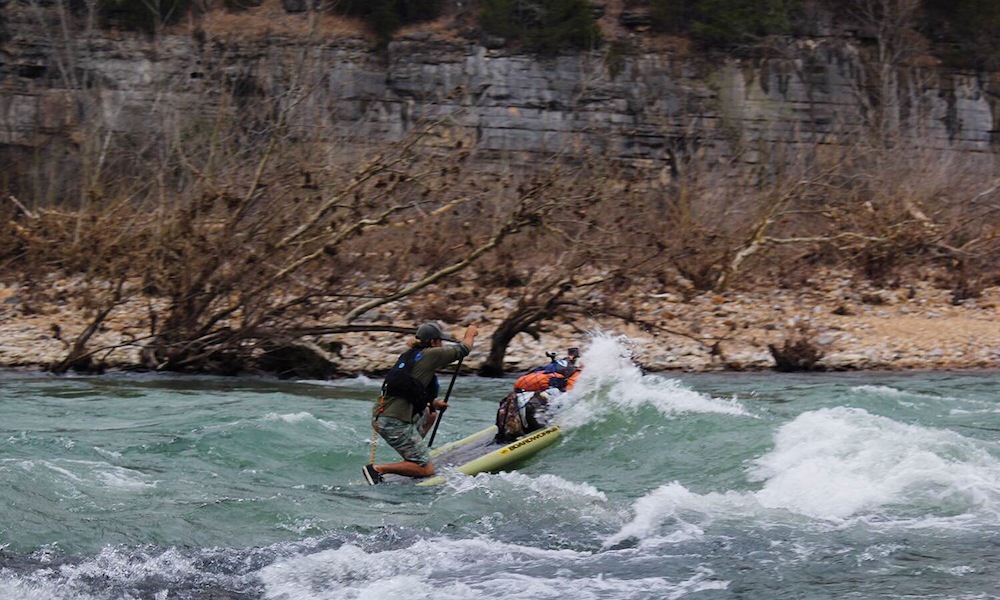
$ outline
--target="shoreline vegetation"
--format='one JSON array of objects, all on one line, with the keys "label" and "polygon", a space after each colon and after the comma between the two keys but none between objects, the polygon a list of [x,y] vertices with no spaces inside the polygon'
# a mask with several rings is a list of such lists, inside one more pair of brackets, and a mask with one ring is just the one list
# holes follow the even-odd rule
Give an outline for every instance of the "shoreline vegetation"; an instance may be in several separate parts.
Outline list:
[{"label": "shoreline vegetation", "polygon": [[[142,163],[147,179],[109,174],[137,172],[134,166],[95,173],[102,186],[81,188],[77,206],[47,206],[8,194],[0,203],[0,364],[44,366],[55,373],[123,368],[210,374],[270,373],[283,377],[320,379],[382,370],[417,324],[431,319],[456,328],[473,320],[482,324],[475,373],[496,377],[542,363],[546,352],[583,345],[587,332],[604,331],[629,337],[636,362],[649,371],[929,369],[992,368],[1000,355],[1000,203],[1000,180],[982,179],[995,172],[995,157],[925,156],[919,151],[854,147],[767,166],[736,181],[693,162],[668,182],[594,158],[497,172],[490,163],[463,160],[464,149],[430,151],[411,138],[331,163],[279,132],[266,144],[236,149],[221,141],[172,147],[176,154]],[[211,171],[190,168],[201,159]]]},{"label": "shoreline vegetation", "polygon": [[[780,141],[754,137],[719,118],[725,148],[707,146],[698,128],[662,140],[663,159],[629,160],[586,145],[499,155],[480,150],[476,132],[453,118],[470,107],[407,112],[396,139],[358,139],[355,122],[337,122],[328,102],[322,41],[310,41],[259,79],[235,76],[227,55],[198,67],[197,111],[164,82],[154,110],[125,131],[104,116],[119,84],[88,60],[97,39],[114,49],[135,32],[102,30],[96,14],[77,14],[70,3],[32,3],[7,14],[31,24],[47,54],[37,74],[71,104],[73,117],[29,146],[3,148],[4,172],[0,184],[0,365],[46,368],[55,373],[125,369],[208,374],[268,373],[284,377],[325,378],[382,371],[417,324],[432,319],[455,329],[475,320],[483,332],[470,370],[491,377],[530,368],[599,330],[630,339],[635,362],[649,371],[925,369],[993,368],[1000,354],[1000,164],[997,152],[926,147],[921,131],[906,128],[913,106],[905,84],[916,71],[915,22],[907,19],[883,37],[857,38],[857,94],[864,108],[859,119],[826,123],[822,141],[808,130]],[[610,80],[628,56],[602,53]],[[280,9],[270,0],[242,14],[260,18]],[[156,20],[149,36],[177,36]],[[876,13],[870,26],[893,24],[892,15]],[[751,40],[756,49],[767,49],[765,36]],[[705,103],[725,103],[706,91]]]},{"label": "shoreline vegetation", "polygon": [[[996,369],[1000,362],[1000,287],[987,287],[977,299],[954,303],[949,292],[922,281],[895,290],[856,285],[847,273],[827,272],[801,289],[762,289],[721,294],[707,293],[686,300],[678,294],[653,290],[628,289],[635,310],[659,324],[654,329],[607,318],[556,319],[537,340],[528,334],[517,335],[508,348],[504,371],[512,374],[546,362],[545,352],[561,353],[570,346],[586,347],[593,335],[624,336],[634,361],[650,372],[797,371],[887,371]],[[0,367],[45,370],[61,362],[90,319],[71,280],[52,280],[53,299],[46,302],[28,301],[21,287],[0,284]],[[316,347],[334,348],[326,356],[336,364],[322,368],[303,363],[303,369],[286,375],[340,377],[380,375],[408,338],[405,333],[375,332],[344,333],[326,341],[315,339]],[[142,357],[151,299],[144,298],[125,303],[111,313],[90,342],[97,351],[91,370],[147,370]],[[505,311],[515,303],[510,290],[495,290],[483,299],[453,306],[455,321],[443,323],[457,330],[461,324],[477,319],[485,333],[465,371],[472,374],[487,355],[489,337],[504,320]],[[415,323],[410,306],[380,312],[376,318],[398,324]],[[469,298],[479,297],[472,288],[450,293]],[[779,357],[800,363],[781,366]]]}]

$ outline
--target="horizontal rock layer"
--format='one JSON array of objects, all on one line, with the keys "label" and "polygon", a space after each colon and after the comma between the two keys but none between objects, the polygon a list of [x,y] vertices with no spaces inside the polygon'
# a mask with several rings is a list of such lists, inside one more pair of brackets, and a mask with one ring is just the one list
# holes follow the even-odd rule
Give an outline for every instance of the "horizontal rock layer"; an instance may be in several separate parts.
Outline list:
[{"label": "horizontal rock layer", "polygon": [[415,32],[377,52],[361,38],[209,36],[203,33],[172,33],[155,38],[114,32],[64,35],[56,22],[41,23],[26,11],[10,11],[0,35],[0,145],[41,146],[60,136],[73,139],[74,130],[97,122],[114,131],[139,134],[152,123],[212,114],[218,106],[234,101],[240,106],[259,98],[294,106],[292,120],[298,131],[349,144],[399,139],[424,119],[444,119],[433,142],[474,148],[482,159],[524,157],[558,152],[589,153],[657,167],[673,153],[685,153],[709,161],[757,161],[778,142],[810,146],[851,143],[862,130],[896,131],[921,147],[993,154],[1000,146],[1000,74],[956,72],[934,67],[897,68],[880,80],[872,75],[878,70],[864,62],[858,41],[847,39],[790,40],[761,59],[715,58],[609,47],[603,50],[543,59]]}]

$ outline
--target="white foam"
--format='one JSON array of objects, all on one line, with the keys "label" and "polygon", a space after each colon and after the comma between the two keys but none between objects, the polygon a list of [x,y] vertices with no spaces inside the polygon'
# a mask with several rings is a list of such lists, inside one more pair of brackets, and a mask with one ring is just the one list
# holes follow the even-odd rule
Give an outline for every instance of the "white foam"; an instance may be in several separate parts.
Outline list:
[{"label": "white foam", "polygon": [[[295,598],[299,600],[367,599],[378,600],[391,597],[412,599],[459,600],[502,598],[511,600],[570,597],[583,600],[640,595],[667,598],[679,598],[694,591],[726,588],[727,582],[715,580],[709,570],[701,569],[685,581],[674,581],[657,576],[624,579],[592,574],[607,557],[589,552],[543,549],[495,541],[484,538],[458,540],[445,538],[419,540],[408,547],[370,552],[351,544],[311,555],[289,558],[266,567],[260,573],[267,598]],[[573,577],[568,573],[588,573]]]},{"label": "white foam", "polygon": [[605,494],[590,484],[572,482],[554,474],[528,475],[521,472],[481,473],[471,477],[453,470],[445,473],[446,485],[452,492],[440,495],[434,502],[437,509],[448,511],[458,504],[465,506],[469,501],[481,503],[487,514],[482,523],[488,525],[493,515],[503,515],[502,521],[517,520],[523,525],[548,515],[559,515],[559,522],[565,525],[572,523],[586,523],[589,528],[596,523],[616,523],[620,521],[619,510],[609,502]]},{"label": "white foam", "polygon": [[715,413],[744,416],[749,414],[737,401],[716,399],[685,387],[677,380],[643,373],[631,359],[628,339],[595,332],[592,342],[583,353],[581,360],[584,367],[579,379],[573,389],[563,401],[564,406],[556,420],[571,429],[593,421],[611,412],[632,411],[649,406],[668,416],[691,413]]},{"label": "white foam", "polygon": [[721,516],[728,518],[740,518],[759,512],[759,505],[751,494],[734,492],[701,495],[692,492],[678,482],[672,482],[661,486],[636,501],[631,508],[635,516],[617,532],[605,541],[604,548],[612,547],[631,539],[638,540],[641,547],[652,547],[668,544],[673,544],[700,538],[704,535],[704,528]]},{"label": "white foam", "polygon": [[266,422],[280,422],[292,425],[300,425],[304,424],[309,425],[315,424],[329,431],[344,434],[357,434],[356,429],[347,425],[342,421],[335,422],[318,418],[313,414],[303,410],[302,412],[281,414],[272,412],[265,415],[261,418]]},{"label": "white foam", "polygon": [[0,462],[1,464],[13,466],[29,472],[44,470],[49,472],[75,495],[79,495],[79,488],[93,486],[120,491],[137,491],[157,487],[157,482],[148,481],[145,475],[127,468],[103,462],[93,461],[62,459],[8,459]]},{"label": "white foam", "polygon": [[111,459],[121,459],[122,455],[120,452],[109,450],[96,446],[92,446],[92,449],[103,456],[107,457]]},{"label": "white foam", "polygon": [[566,501],[565,509],[572,505],[589,506],[608,503],[606,495],[590,484],[572,482],[555,475],[547,474],[531,476],[514,471],[497,473],[481,473],[471,477],[455,472],[446,475],[446,484],[458,494],[468,493],[475,490],[494,489],[513,494],[521,498],[536,497]]},{"label": "white foam", "polygon": [[264,420],[269,421],[279,420],[289,424],[297,424],[305,422],[316,422],[317,420],[313,414],[303,411],[304,412],[282,414],[274,413],[269,413],[264,416]]},{"label": "white foam", "polygon": [[7,600],[54,600],[58,599],[91,600],[95,598],[92,594],[78,590],[67,590],[65,584],[59,581],[48,581],[36,578],[31,580],[21,579],[12,574],[0,572],[0,598]]},{"label": "white foam", "polygon": [[330,380],[321,380],[309,379],[297,380],[296,383],[301,384],[335,388],[339,387],[348,388],[353,388],[359,386],[377,388],[382,385],[382,379],[374,379],[365,375],[360,375],[350,378],[342,378]]},{"label": "white foam", "polygon": [[867,395],[871,395],[897,399],[902,404],[908,406],[916,406],[912,404],[902,402],[902,399],[931,401],[938,402],[961,402],[965,400],[961,398],[924,393],[902,389],[884,385],[861,385],[851,388],[853,392]]},{"label": "white foam", "polygon": [[193,558],[173,548],[161,552],[143,553],[124,547],[107,546],[96,556],[90,560],[75,566],[70,565],[62,568],[63,574],[69,576],[71,581],[77,578],[85,579],[109,578],[123,585],[133,585],[154,577],[168,581],[182,581],[195,579],[200,573]]},{"label": "white foam", "polygon": [[778,430],[773,451],[755,461],[750,473],[753,479],[765,485],[755,496],[764,507],[785,509],[815,518],[842,519],[900,505],[936,516],[970,512],[983,516],[1000,515],[1000,464],[977,442],[951,432],[900,423],[859,409],[839,407],[804,413]]},{"label": "white foam", "polygon": [[[112,597],[106,591],[90,592],[94,582],[113,582],[115,586],[131,587],[140,586],[145,588],[143,598],[148,591],[148,582],[155,581],[165,588],[154,592],[151,598],[166,600],[175,597],[170,590],[174,583],[196,580],[201,574],[195,560],[174,549],[151,553],[139,552],[127,548],[107,546],[98,555],[79,563],[67,563],[26,576],[0,570],[0,598],[7,600],[87,600]],[[220,585],[237,588],[245,585],[235,576],[214,577]],[[127,598],[134,597],[126,592],[123,596],[112,596]]]},{"label": "white foam", "polygon": [[995,526],[1000,517],[1000,463],[988,450],[989,443],[965,438],[953,432],[905,424],[858,409],[838,407],[804,413],[776,431],[774,449],[753,462],[748,473],[751,480],[763,483],[759,490],[696,494],[677,482],[665,484],[632,503],[630,520],[604,542],[608,548],[635,539],[643,547],[677,543],[703,536],[707,527],[721,520],[779,523],[801,526],[800,517],[809,517],[819,529],[836,528],[858,522],[871,529],[972,530]]},{"label": "white foam", "polygon": [[866,394],[886,396],[906,396],[911,395],[907,392],[890,386],[880,385],[860,385],[852,388],[852,391],[859,393]]},{"label": "white foam", "polygon": [[131,470],[119,467],[110,468],[99,470],[95,473],[98,479],[105,487],[119,491],[139,491],[156,488],[158,483],[154,481],[146,481],[144,477]]}]

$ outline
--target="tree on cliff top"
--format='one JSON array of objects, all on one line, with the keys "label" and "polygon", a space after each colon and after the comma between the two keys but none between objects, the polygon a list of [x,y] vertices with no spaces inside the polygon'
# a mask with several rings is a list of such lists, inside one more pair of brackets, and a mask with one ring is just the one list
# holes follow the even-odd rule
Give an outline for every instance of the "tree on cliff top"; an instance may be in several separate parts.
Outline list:
[{"label": "tree on cliff top", "polygon": [[501,37],[530,51],[549,54],[568,49],[587,50],[599,46],[602,40],[601,30],[594,19],[592,8],[587,0],[481,0],[480,25],[485,33]]},{"label": "tree on cliff top", "polygon": [[944,54],[950,63],[985,70],[1000,70],[1000,3],[995,0],[924,0],[926,15],[921,27],[933,39],[937,39],[948,43],[943,48]]},{"label": "tree on cliff top", "polygon": [[340,0],[330,4],[327,10],[336,14],[351,16],[360,18],[368,24],[382,43],[386,42],[402,26],[413,23],[434,19],[441,14],[442,6],[442,0]]},{"label": "tree on cliff top", "polygon": [[640,2],[647,2],[653,27],[657,31],[679,34],[687,33],[707,46],[720,47],[730,47],[739,46],[768,35],[786,34],[791,31],[801,9],[801,0],[636,0]]}]

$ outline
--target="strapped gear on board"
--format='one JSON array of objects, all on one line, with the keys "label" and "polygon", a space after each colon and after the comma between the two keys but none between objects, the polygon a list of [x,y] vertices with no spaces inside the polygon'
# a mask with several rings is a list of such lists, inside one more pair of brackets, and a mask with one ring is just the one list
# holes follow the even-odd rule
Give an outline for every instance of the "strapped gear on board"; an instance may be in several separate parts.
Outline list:
[{"label": "strapped gear on board", "polygon": [[576,360],[579,356],[578,348],[570,348],[566,358],[556,359],[555,353],[545,353],[552,360],[549,364],[535,368],[519,378],[515,383],[514,388],[519,391],[533,391],[538,392],[553,388],[563,391],[567,391],[572,388],[581,370],[576,365]]},{"label": "strapped gear on board", "polygon": [[582,369],[575,363],[579,356],[579,349],[570,347],[567,358],[557,359],[555,353],[545,353],[552,361],[547,365],[533,369],[515,381],[514,390],[501,400],[497,413],[496,423],[498,431],[495,437],[495,443],[510,443],[523,435],[547,426],[547,413],[552,395],[571,390]]},{"label": "strapped gear on board", "polygon": [[549,401],[550,397],[548,392],[512,391],[501,400],[496,419],[497,431],[495,438],[495,443],[510,443],[525,434],[545,427]]}]

